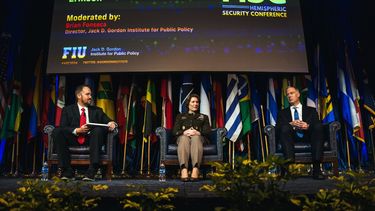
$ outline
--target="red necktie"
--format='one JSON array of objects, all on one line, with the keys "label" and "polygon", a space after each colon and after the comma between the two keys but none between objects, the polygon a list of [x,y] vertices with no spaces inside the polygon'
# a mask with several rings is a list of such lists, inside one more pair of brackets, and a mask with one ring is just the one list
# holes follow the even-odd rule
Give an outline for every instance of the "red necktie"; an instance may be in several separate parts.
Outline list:
[{"label": "red necktie", "polygon": [[[81,111],[82,111],[80,117],[80,127],[85,124],[86,124],[86,121],[85,108],[82,108]],[[85,141],[85,135],[80,135],[78,138],[78,140],[79,144],[83,144]]]}]

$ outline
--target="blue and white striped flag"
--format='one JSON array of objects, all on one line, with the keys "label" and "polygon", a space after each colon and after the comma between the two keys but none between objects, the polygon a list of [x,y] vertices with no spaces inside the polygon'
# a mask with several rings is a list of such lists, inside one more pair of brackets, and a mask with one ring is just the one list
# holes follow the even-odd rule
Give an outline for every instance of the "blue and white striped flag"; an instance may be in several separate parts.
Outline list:
[{"label": "blue and white striped flag", "polygon": [[311,75],[305,75],[305,77],[307,84],[308,90],[307,99],[307,103],[306,101],[307,106],[309,106],[317,109],[318,107],[318,99],[317,92],[315,88],[314,83],[316,80],[313,81],[311,77]]},{"label": "blue and white striped flag", "polygon": [[212,126],[211,117],[210,104],[212,85],[211,76],[207,74],[203,74],[201,77],[200,97],[200,113],[207,115],[209,120],[210,125]]},{"label": "blue and white striped flag", "polygon": [[227,83],[227,98],[226,103],[225,124],[225,128],[226,128],[228,132],[226,136],[229,139],[234,142],[237,141],[237,140],[241,133],[242,129],[242,123],[240,114],[240,110],[238,92],[238,79],[236,75],[237,74],[228,74]]},{"label": "blue and white striped flag", "polygon": [[188,97],[193,91],[194,89],[192,79],[192,75],[190,74],[185,74],[183,75],[182,84],[180,90],[179,107],[179,112],[181,113],[185,113],[189,110],[188,109],[186,106],[186,101]]},{"label": "blue and white striped flag", "polygon": [[351,87],[348,76],[345,74],[343,69],[339,64],[338,67],[338,71],[339,91],[339,97],[341,100],[342,111],[343,117],[345,121],[350,127],[353,130],[358,127],[359,127],[359,122],[357,116],[355,107],[354,102],[352,99],[352,94]]},{"label": "blue and white striped flag", "polygon": [[273,78],[269,78],[268,88],[267,95],[267,116],[266,114],[267,120],[267,124],[270,124],[274,126],[276,125],[277,114],[278,112],[277,103],[275,93],[274,82]]}]

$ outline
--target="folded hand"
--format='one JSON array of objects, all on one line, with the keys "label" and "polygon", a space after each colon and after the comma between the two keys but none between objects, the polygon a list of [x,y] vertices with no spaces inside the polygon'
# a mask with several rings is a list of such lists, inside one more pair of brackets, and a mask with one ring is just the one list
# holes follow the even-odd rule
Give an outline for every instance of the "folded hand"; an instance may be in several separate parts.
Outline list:
[{"label": "folded hand", "polygon": [[295,120],[291,122],[290,121],[290,125],[292,125],[294,129],[305,130],[307,130],[309,128],[309,124],[308,124],[305,122],[301,120]]},{"label": "folded hand", "polygon": [[83,125],[79,128],[76,129],[76,132],[79,136],[81,134],[85,134],[89,132],[90,128],[85,124]]},{"label": "folded hand", "polygon": [[189,137],[193,136],[200,135],[200,132],[192,128],[191,128],[187,130],[185,130],[183,134]]}]

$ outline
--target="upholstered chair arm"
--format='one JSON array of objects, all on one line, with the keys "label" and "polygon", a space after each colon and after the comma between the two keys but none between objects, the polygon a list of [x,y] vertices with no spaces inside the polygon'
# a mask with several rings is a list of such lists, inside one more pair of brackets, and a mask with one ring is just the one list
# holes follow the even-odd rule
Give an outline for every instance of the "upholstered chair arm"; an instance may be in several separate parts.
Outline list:
[{"label": "upholstered chair arm", "polygon": [[337,143],[337,135],[336,137],[337,131],[341,128],[341,124],[337,121],[336,121],[329,123],[329,133],[330,149],[333,151],[338,152]]},{"label": "upholstered chair arm", "polygon": [[158,127],[155,132],[158,137],[159,137],[160,141],[160,160],[163,161],[165,160],[165,156],[167,153],[167,133],[166,128],[162,127]]},{"label": "upholstered chair arm", "polygon": [[43,129],[43,133],[48,135],[48,146],[47,159],[48,161],[51,156],[53,151],[52,152],[53,148],[53,144],[52,133],[55,127],[52,125],[46,125]]},{"label": "upholstered chair arm", "polygon": [[274,126],[272,125],[267,125],[266,127],[265,125],[264,131],[268,138],[268,139],[270,154],[275,154],[276,150],[276,131]]},{"label": "upholstered chair arm", "polygon": [[118,128],[116,127],[113,131],[109,131],[107,135],[106,152],[106,153],[111,161],[113,160],[113,153],[115,150],[115,145],[113,144],[114,140],[114,138],[118,133]]},{"label": "upholstered chair arm", "polygon": [[[211,131],[211,133],[215,133],[216,139],[217,140],[212,140],[210,141],[215,141],[216,143],[217,148],[218,160],[223,160],[223,143],[225,136],[227,132],[228,131],[224,128],[216,128]],[[211,136],[212,138],[212,135]]]}]

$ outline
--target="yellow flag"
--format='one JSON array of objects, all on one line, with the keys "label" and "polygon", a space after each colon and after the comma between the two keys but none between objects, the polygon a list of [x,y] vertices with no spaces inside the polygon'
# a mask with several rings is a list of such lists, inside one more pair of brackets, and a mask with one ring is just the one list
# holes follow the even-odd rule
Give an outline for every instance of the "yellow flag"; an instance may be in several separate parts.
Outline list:
[{"label": "yellow flag", "polygon": [[100,75],[99,83],[98,87],[97,100],[96,105],[104,110],[104,114],[105,112],[110,119],[115,120],[115,113],[113,97],[113,93],[111,77],[110,75]]}]

